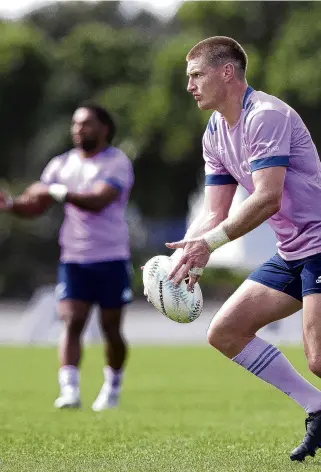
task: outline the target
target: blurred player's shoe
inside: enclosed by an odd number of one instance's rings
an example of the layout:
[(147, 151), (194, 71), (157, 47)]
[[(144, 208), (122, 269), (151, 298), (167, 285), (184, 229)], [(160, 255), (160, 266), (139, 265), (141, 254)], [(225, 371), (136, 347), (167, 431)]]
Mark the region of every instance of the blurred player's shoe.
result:
[(292, 461), (304, 461), (307, 456), (315, 456), (317, 449), (321, 447), (321, 410), (315, 413), (311, 413), (305, 421), (306, 429), (306, 433), (302, 443), (295, 449), (291, 453), (290, 457)]
[(117, 407), (119, 403), (120, 395), (120, 388), (112, 388), (108, 385), (104, 384), (98, 396), (94, 402), (92, 406), (93, 410), (98, 412), (103, 410)]
[(78, 408), (81, 406), (80, 395), (80, 391), (78, 387), (72, 386), (68, 386), (68, 385), (62, 388), (60, 396), (55, 400), (54, 406), (57, 408)]

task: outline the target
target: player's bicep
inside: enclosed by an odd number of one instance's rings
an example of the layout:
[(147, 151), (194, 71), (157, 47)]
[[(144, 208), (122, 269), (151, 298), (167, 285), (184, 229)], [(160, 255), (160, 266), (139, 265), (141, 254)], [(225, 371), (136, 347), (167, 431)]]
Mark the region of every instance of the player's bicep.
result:
[(237, 183), (228, 183), (230, 184), (218, 185), (205, 185), (204, 205), (204, 209), (206, 213), (219, 215), (223, 219), (227, 218), (237, 187)]
[(280, 205), (283, 192), (287, 167), (289, 167), (290, 163), (291, 135), (292, 135), (290, 117), (276, 110), (264, 110), (254, 115), (250, 121), (248, 130), (250, 157), (249, 162), (255, 190), (260, 198), (269, 203)]
[(204, 203), (203, 207), (204, 211), (207, 215), (216, 215), (221, 220), (225, 219), (228, 215), (238, 183), (225, 167), (223, 163), (219, 158), (213, 147), (213, 138), (210, 136), (214, 133), (215, 123), (210, 121), (210, 123), (203, 137), (203, 156), (205, 163), (205, 188)]
[(253, 181), (255, 190), (264, 200), (274, 202), (280, 204), (282, 197), (287, 167), (283, 166), (277, 166), (273, 167), (266, 167), (258, 170), (252, 173)]
[(99, 197), (103, 204), (107, 205), (110, 204), (118, 198), (119, 198), (120, 195), (122, 191), (122, 187), (115, 182), (112, 182), (106, 179), (95, 183), (92, 190), (94, 194), (98, 197)]

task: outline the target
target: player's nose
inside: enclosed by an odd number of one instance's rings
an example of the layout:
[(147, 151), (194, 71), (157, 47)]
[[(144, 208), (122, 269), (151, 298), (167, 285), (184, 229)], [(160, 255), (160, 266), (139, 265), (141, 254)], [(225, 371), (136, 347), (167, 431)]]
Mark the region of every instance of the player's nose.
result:
[(192, 92), (195, 91), (196, 87), (191, 78), (190, 78), (188, 82), (187, 89), (188, 92)]

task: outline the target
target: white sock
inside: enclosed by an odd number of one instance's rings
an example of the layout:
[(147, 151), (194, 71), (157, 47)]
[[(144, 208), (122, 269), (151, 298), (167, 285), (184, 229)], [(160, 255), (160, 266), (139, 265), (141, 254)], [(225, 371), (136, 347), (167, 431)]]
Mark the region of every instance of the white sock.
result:
[(80, 381), (79, 369), (75, 366), (71, 365), (67, 365), (60, 368), (58, 374), (59, 383), (61, 388), (62, 389), (67, 386), (79, 387), (79, 379)]
[(123, 377), (123, 370), (122, 368), (117, 370), (109, 366), (105, 366), (103, 370), (104, 370), (104, 380), (105, 378), (104, 386), (109, 389), (112, 390), (120, 391), (121, 389)]

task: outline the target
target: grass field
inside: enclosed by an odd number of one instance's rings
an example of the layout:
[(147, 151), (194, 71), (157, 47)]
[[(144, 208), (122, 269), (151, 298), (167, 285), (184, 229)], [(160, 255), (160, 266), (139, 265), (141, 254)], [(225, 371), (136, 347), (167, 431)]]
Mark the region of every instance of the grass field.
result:
[[(56, 350), (51, 348), (15, 348), (1, 347), (0, 352), (0, 415), (1, 421), (0, 446), (0, 472), (52, 472), (68, 471), (153, 472), (265, 472), (306, 470), (321, 471), (321, 457), (308, 460), (303, 464), (291, 463), (288, 454), (300, 441), (304, 433), (304, 413), (296, 404), (273, 388), (255, 378), (207, 347), (155, 347), (133, 348), (128, 366), (122, 403), (119, 410), (95, 413), (89, 408), (102, 384), (102, 352), (100, 347), (87, 348), (83, 366), (82, 385), (84, 408), (80, 411), (55, 411), (52, 405), (58, 391), (56, 381)], [(286, 353), (301, 373), (307, 374), (304, 357), (301, 349), (286, 349)], [(321, 381), (314, 384), (321, 386)]]

